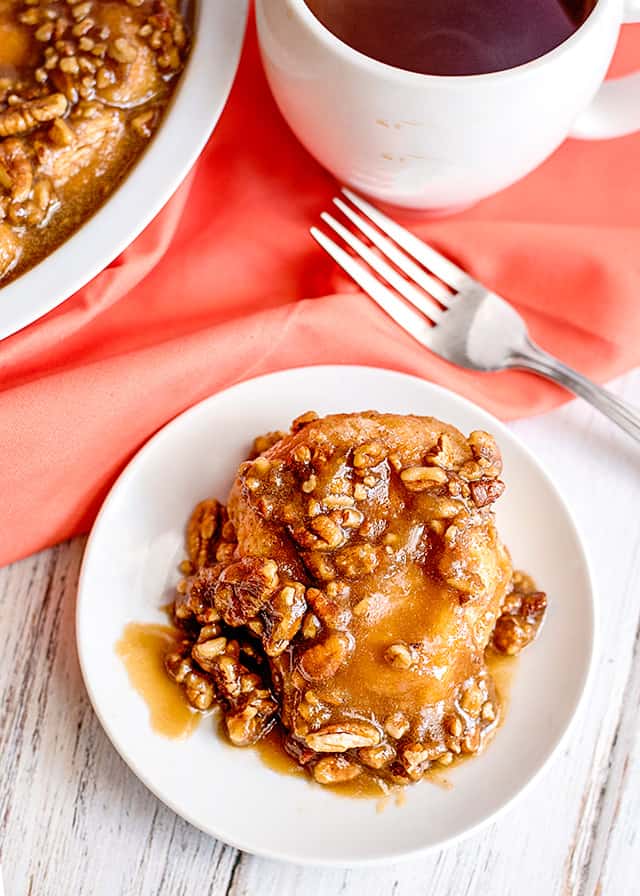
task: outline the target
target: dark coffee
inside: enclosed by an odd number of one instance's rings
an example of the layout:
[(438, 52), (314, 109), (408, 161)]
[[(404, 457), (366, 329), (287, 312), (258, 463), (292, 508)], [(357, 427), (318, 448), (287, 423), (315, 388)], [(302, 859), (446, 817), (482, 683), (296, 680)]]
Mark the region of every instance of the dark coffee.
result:
[(508, 69), (535, 59), (561, 44), (584, 22), (597, 0), (305, 0), (309, 8), (326, 27), (347, 44), (370, 57), (401, 69), (435, 75), (467, 75), (488, 73)]

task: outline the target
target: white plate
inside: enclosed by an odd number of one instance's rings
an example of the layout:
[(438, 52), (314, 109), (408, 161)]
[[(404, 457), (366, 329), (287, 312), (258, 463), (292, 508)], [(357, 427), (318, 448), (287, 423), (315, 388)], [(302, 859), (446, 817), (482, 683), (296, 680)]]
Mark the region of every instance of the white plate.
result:
[[(348, 366), (303, 368), (269, 375), (233, 387), (195, 406), (168, 425), (141, 450), (116, 483), (96, 522), (85, 555), (80, 582), (77, 613), (78, 648), (86, 686), (98, 716), (116, 748), (138, 777), (164, 802), (197, 827), (233, 845), (257, 854), (310, 864), (352, 864), (395, 859), (452, 841), (492, 818), (529, 785), (559, 745), (575, 713), (588, 678), (594, 643), (593, 588), (587, 560), (569, 510), (539, 463), (504, 425), (466, 400), (420, 379), (384, 370)], [(128, 621), (163, 621), (161, 606), (178, 577), (175, 567), (183, 552), (184, 526), (195, 503), (208, 495), (225, 498), (236, 470), (256, 434), (288, 426), (291, 419), (311, 407), (322, 414), (370, 409), (435, 416), (458, 426), (465, 434), (480, 427), (495, 434), (504, 454), (506, 491), (498, 506), (499, 527), (517, 565), (533, 573), (551, 600), (540, 638), (519, 659), (506, 720), (485, 754), (451, 770), (449, 791), (425, 781), (407, 789), (405, 805), (376, 812), (376, 800), (346, 799), (299, 778), (283, 776), (266, 767), (254, 751), (232, 748), (205, 722), (188, 741), (170, 741), (152, 732), (143, 700), (133, 690), (114, 647)]]
[(146, 151), (120, 186), (96, 214), (59, 248), (34, 267), (0, 290), (0, 339), (12, 334), (55, 308), (101, 271), (136, 238), (167, 202), (190, 170), (210, 136), (224, 107), (238, 66), (248, 11), (248, 0), (196, 0), (193, 46), (189, 60), (164, 121)]

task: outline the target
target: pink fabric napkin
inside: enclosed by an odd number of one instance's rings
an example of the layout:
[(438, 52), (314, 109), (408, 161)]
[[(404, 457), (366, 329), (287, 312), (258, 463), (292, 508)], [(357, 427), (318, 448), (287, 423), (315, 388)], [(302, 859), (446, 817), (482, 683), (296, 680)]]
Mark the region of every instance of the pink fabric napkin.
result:
[[(301, 148), (281, 118), (265, 84), (251, 24), (237, 81), (221, 122), (190, 178), (141, 237), (91, 283), (48, 316), (0, 344), (0, 490), (3, 512), (0, 564), (88, 529), (110, 485), (134, 452), (163, 424), (193, 403), (239, 380), (294, 365), (345, 362), (390, 367), (447, 385), (505, 419), (546, 411), (568, 397), (562, 391), (530, 375), (518, 373), (480, 375), (457, 369), (423, 350), (344, 277), (308, 236), (308, 229), (336, 192), (336, 183)], [(597, 380), (607, 380), (640, 361), (640, 190), (638, 186), (639, 135), (602, 143), (568, 142), (530, 177), (463, 214), (447, 219), (404, 222), (517, 305), (540, 344)], [(620, 72), (640, 59), (640, 29), (626, 28), (615, 64)]]

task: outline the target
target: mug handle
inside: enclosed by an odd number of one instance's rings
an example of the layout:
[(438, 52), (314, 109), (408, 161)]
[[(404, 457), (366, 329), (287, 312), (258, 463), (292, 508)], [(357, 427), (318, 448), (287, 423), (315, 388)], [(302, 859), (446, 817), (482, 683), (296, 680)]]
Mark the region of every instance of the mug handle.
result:
[[(605, 81), (586, 110), (579, 116), (570, 133), (571, 137), (587, 140), (598, 140), (628, 135), (640, 130), (640, 72)], [(640, 23), (640, 0), (626, 0), (625, 5), (624, 23)]]

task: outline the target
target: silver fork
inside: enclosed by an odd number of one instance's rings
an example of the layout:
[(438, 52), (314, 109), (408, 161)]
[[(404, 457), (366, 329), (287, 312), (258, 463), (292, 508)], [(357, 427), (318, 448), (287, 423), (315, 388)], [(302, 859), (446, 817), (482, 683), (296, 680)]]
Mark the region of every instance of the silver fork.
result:
[(333, 201), (345, 217), (378, 252), (332, 215), (324, 212), (320, 217), (365, 264), (359, 261), (316, 226), (311, 228), (311, 235), (384, 311), (421, 344), (443, 358), (462, 367), (487, 372), (513, 368), (529, 370), (554, 381), (589, 402), (629, 434), (640, 441), (640, 412), (533, 344), (523, 320), (510, 304), (433, 248), (416, 237), (361, 197), (346, 188), (341, 191), (349, 202), (337, 197)]

